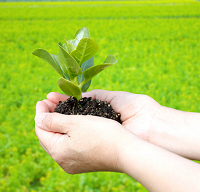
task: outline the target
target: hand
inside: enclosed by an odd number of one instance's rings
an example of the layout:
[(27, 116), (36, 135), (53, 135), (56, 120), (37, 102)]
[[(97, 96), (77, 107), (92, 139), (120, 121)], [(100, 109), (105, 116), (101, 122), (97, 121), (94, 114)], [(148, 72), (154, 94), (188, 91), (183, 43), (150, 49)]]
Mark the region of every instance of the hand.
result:
[(65, 171), (71, 174), (96, 171), (115, 171), (126, 173), (138, 181), (150, 191), (186, 191), (199, 191), (200, 168), (199, 164), (195, 163), (156, 146), (134, 135), (120, 124), (112, 120), (98, 117), (76, 115), (78, 116), (68, 115), (64, 115), (56, 113), (50, 113), (56, 105), (48, 100), (37, 102), (36, 111), (36, 123), (35, 131), (41, 145), (45, 150), (63, 169)]
[(48, 101), (41, 101), (37, 103), (36, 110), (36, 123), (35, 131), (41, 145), (48, 154), (67, 172), (72, 174), (79, 173), (97, 171), (113, 171), (117, 172), (120, 171), (120, 167), (118, 163), (118, 148), (132, 133), (127, 130), (120, 124), (112, 120), (107, 119), (98, 117), (77, 115), (77, 116), (69, 115), (71, 116), (54, 113), (50, 113), (55, 105)]
[[(142, 138), (156, 145), (168, 150), (172, 152), (190, 159), (200, 160), (200, 153), (198, 147), (200, 144), (199, 135), (200, 137), (200, 131), (199, 127), (200, 123), (200, 114), (198, 113), (185, 112), (161, 106), (161, 105), (151, 98), (145, 95), (128, 93), (126, 92), (116, 92), (100, 90), (95, 90), (83, 94), (83, 97), (91, 97), (94, 99), (98, 99), (109, 102), (113, 108), (116, 112), (121, 113), (121, 117), (122, 125), (133, 133)], [(45, 102), (49, 104), (52, 112), (55, 107), (57, 103), (61, 100), (67, 99), (67, 96), (57, 93), (50, 93), (47, 98), (48, 98)]]
[[(192, 146), (199, 143), (198, 131), (195, 132), (196, 137), (192, 134), (193, 141), (191, 143), (190, 136), (181, 138), (180, 135), (174, 134), (174, 138), (168, 136), (176, 130), (176, 126), (172, 126), (165, 130), (166, 118), (168, 121), (167, 125), (172, 122), (167, 115), (171, 114), (172, 119), (176, 116), (183, 118), (184, 114), (162, 107), (149, 97), (121, 92), (110, 92), (97, 90), (83, 94), (83, 96), (91, 96), (99, 99), (108, 101), (116, 111), (122, 113), (122, 125), (112, 120), (99, 117), (77, 115), (77, 116), (52, 113), (59, 100), (65, 100), (67, 96), (56, 93), (50, 93), (47, 100), (37, 103), (36, 110), (36, 125), (35, 130), (41, 145), (50, 156), (67, 172), (72, 174), (95, 171), (117, 171), (125, 173), (129, 175), (138, 181), (150, 191), (199, 191), (200, 188), (199, 183), (200, 178), (199, 173), (200, 169), (199, 164), (195, 163), (154, 145), (132, 134), (128, 129), (133, 130), (137, 130), (136, 125), (145, 128), (141, 135), (145, 135), (147, 129), (142, 121), (142, 117), (148, 116), (153, 118), (154, 123), (150, 123), (148, 134), (150, 139), (157, 136), (162, 140), (167, 136), (168, 142), (160, 142), (160, 145), (166, 146), (173, 150), (183, 154), (189, 152), (181, 149), (191, 149), (192, 154), (198, 154), (198, 147)], [(191, 114), (186, 113), (193, 120), (199, 119), (199, 114)], [(161, 124), (159, 120), (163, 115), (165, 118), (164, 124)], [(149, 109), (150, 105), (155, 106), (154, 110)], [(191, 144), (189, 145), (179, 145), (184, 142)], [(197, 120), (192, 125), (197, 124), (197, 129), (199, 124)], [(175, 146), (170, 143), (174, 140)], [(125, 114), (130, 112), (132, 116)], [(153, 116), (153, 114), (157, 114), (157, 118)], [(187, 129), (181, 126), (185, 132)], [(136, 114), (131, 113), (132, 109)], [(177, 137), (182, 139), (177, 141)], [(153, 184), (155, 180), (157, 185)], [(141, 122), (137, 124), (134, 122)], [(126, 106), (123, 106), (125, 102)], [(170, 113), (166, 112), (170, 110)]]
[[(100, 90), (93, 90), (93, 91), (85, 93), (83, 93), (83, 97), (91, 97), (94, 99), (99, 99), (103, 101), (106, 101), (111, 104), (112, 108), (117, 112), (121, 114), (121, 117), (122, 125), (135, 134), (146, 140), (151, 141), (152, 132), (154, 132), (152, 124), (153, 121), (161, 109), (161, 106), (154, 100), (146, 95), (134, 94), (126, 92), (119, 92), (121, 91), (116, 92)], [(68, 96), (53, 92), (47, 95), (48, 100), (43, 100), (51, 106), (50, 110), (53, 111), (59, 101), (65, 100), (69, 97)]]

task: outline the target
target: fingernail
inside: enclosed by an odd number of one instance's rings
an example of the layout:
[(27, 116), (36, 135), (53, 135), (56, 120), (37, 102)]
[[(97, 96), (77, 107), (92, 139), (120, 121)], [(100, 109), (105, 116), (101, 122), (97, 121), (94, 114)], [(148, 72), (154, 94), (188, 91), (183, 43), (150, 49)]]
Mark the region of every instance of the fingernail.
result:
[(51, 92), (47, 94), (47, 99), (51, 93)]
[(38, 125), (36, 126), (42, 127), (42, 123), (44, 118), (46, 115), (46, 113), (40, 113), (36, 115), (35, 118), (35, 123)]

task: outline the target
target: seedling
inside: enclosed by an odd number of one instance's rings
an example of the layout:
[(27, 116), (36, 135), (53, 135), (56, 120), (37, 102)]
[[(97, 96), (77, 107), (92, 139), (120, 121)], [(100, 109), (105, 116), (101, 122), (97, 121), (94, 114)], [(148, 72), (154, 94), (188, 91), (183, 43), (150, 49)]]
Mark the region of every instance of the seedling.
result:
[(45, 50), (40, 48), (35, 50), (32, 54), (47, 61), (61, 76), (58, 81), (58, 84), (62, 91), (69, 96), (74, 96), (79, 101), (82, 97), (82, 92), (86, 92), (89, 87), (91, 83), (92, 78), (102, 71), (106, 68), (116, 63), (117, 61), (115, 57), (109, 54), (103, 64), (94, 65), (94, 56), (99, 49), (97, 43), (90, 38), (90, 34), (89, 29), (85, 27), (78, 30), (75, 35), (75, 39), (66, 41), (66, 38), (64, 44), (60, 43), (58, 44), (59, 48), (59, 55), (50, 54)]

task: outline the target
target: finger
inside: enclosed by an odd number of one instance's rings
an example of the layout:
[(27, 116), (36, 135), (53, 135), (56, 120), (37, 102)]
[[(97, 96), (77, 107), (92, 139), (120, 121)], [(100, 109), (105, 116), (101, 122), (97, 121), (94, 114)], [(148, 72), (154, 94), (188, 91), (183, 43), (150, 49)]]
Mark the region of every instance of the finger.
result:
[(121, 120), (122, 122), (126, 120), (135, 114), (135, 113), (133, 109), (135, 108), (135, 104), (136, 100), (141, 96), (139, 94), (135, 94), (127, 92), (119, 91), (115, 91), (97, 90), (92, 90), (92, 91), (84, 93), (83, 95), (87, 97), (91, 97), (94, 99), (99, 99), (103, 101), (107, 101), (115, 111), (116, 112), (121, 114)]
[(44, 130), (51, 132), (59, 133), (64, 134), (68, 134), (72, 128), (76, 128), (76, 127), (80, 126), (90, 119), (90, 117), (89, 116), (75, 115), (67, 115), (56, 113), (41, 113), (37, 115), (35, 120), (38, 127), (39, 127)]
[[(54, 137), (56, 133), (54, 132), (48, 131), (41, 128), (36, 124), (35, 129), (36, 136), (38, 137), (40, 143), (42, 143), (42, 144), (46, 149), (50, 147), (51, 146), (52, 138), (54, 138)], [(42, 114), (41, 112), (40, 114)], [(60, 135), (62, 135), (61, 133)]]
[(84, 93), (83, 92), (83, 97), (92, 97), (94, 99), (98, 99), (103, 101), (107, 101), (109, 103), (112, 101), (113, 97), (114, 97), (120, 93), (121, 92), (115, 91), (99, 90), (92, 90), (92, 91)]
[(63, 101), (69, 98), (69, 96), (55, 92), (51, 92), (47, 95), (47, 99), (56, 104), (60, 103), (59, 102), (59, 101)]
[(50, 112), (54, 112), (55, 107), (56, 109), (56, 104), (51, 101), (47, 99), (42, 100), (47, 104)]
[(122, 113), (124, 109), (124, 104), (126, 99), (125, 99), (128, 94), (131, 94), (126, 92), (120, 91), (114, 91), (98, 90), (92, 90), (92, 91), (84, 93), (83, 96), (86, 97), (92, 97), (94, 99), (98, 99), (103, 101), (107, 101), (111, 106), (117, 113)]
[(36, 105), (36, 115), (39, 113), (48, 113), (49, 112), (49, 108), (47, 104), (43, 101), (38, 101)]
[[(55, 133), (51, 132), (48, 132), (42, 129), (36, 124), (35, 127), (35, 131), (36, 135), (41, 143), (43, 143), (43, 145), (48, 146), (49, 143), (48, 143)], [(47, 104), (43, 101), (39, 101), (38, 103), (37, 101), (36, 110), (36, 114), (35, 119), (37, 119), (37, 116), (41, 116), (39, 114), (49, 113), (49, 108)], [(42, 121), (42, 119), (39, 120)], [(44, 141), (45, 139), (45, 143)]]

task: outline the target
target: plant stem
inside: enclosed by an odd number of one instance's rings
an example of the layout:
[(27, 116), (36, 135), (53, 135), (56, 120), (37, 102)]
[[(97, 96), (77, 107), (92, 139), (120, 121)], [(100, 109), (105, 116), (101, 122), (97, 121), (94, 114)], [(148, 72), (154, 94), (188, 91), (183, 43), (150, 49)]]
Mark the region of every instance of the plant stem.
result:
[[(82, 85), (81, 87), (78, 81), (78, 76), (76, 76), (73, 80), (72, 82), (80, 88), (80, 92), (82, 87)], [(75, 98), (79, 101), (81, 98), (82, 100), (82, 94), (78, 95), (76, 95)]]
[(74, 84), (78, 86), (79, 85), (78, 80), (78, 76), (74, 77), (74, 79), (72, 81)]
[(82, 100), (82, 94), (78, 95), (76, 95), (75, 98), (79, 101), (81, 98)]

